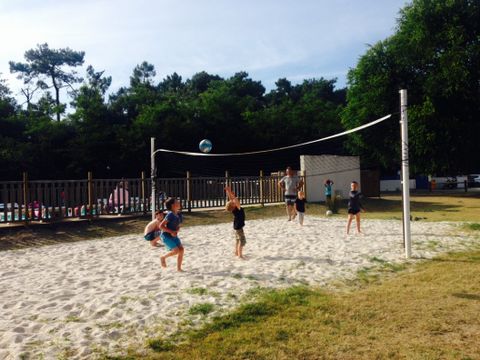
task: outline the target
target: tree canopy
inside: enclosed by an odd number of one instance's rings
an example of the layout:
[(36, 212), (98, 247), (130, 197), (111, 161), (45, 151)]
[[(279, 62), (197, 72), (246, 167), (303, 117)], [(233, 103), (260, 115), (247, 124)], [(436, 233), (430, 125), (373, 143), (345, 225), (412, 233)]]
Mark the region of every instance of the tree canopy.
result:
[[(82, 78), (77, 76), (75, 70), (68, 70), (64, 67), (75, 67), (83, 65), (85, 52), (81, 51), (74, 51), (68, 48), (58, 49), (50, 49), (47, 43), (36, 46), (37, 48), (26, 51), (24, 56), (26, 61), (25, 63), (10, 61), (10, 72), (19, 74), (19, 78), (23, 80), (27, 88), (34, 83), (35, 89), (48, 89), (53, 87), (55, 91), (55, 107), (54, 112), (56, 113), (57, 121), (60, 121), (60, 117), (66, 108), (60, 103), (60, 89), (67, 87), (73, 90), (73, 84), (81, 82)], [(31, 100), (31, 90), (23, 90), (29, 104)]]
[[(480, 161), (474, 155), (480, 151), (477, 138), (480, 131), (480, 20), (480, 1), (465, 1), (415, 0), (400, 11), (397, 29), (394, 35), (371, 46), (348, 75), (347, 105), (343, 112), (342, 121), (345, 127), (351, 127), (399, 108), (399, 88), (408, 89), (408, 107), (411, 167), (415, 173), (440, 174), (448, 175), (462, 172), (479, 171)], [(398, 124), (390, 122), (381, 133), (373, 130), (352, 135), (348, 143), (350, 150), (361, 155), (365, 160), (375, 163), (380, 162), (385, 168), (398, 169), (400, 156), (397, 142), (392, 142), (398, 132)]]

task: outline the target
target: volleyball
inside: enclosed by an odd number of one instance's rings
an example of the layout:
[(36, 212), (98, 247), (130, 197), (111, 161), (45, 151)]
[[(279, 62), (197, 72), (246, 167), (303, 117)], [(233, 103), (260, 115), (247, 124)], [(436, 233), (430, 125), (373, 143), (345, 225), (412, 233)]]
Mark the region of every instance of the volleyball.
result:
[(203, 139), (199, 144), (199, 148), (201, 152), (205, 153), (209, 153), (212, 149), (212, 144), (210, 140), (206, 139)]
[(326, 212), (326, 216), (332, 216), (333, 214), (333, 212), (331, 210), (327, 210)]

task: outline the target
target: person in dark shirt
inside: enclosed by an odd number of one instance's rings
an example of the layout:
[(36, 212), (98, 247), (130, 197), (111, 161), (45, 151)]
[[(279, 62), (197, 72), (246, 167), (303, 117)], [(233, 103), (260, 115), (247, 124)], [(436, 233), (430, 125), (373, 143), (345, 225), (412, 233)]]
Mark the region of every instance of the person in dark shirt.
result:
[(304, 217), (305, 211), (305, 202), (306, 204), (305, 193), (302, 191), (298, 191), (298, 195), (296, 200), (295, 201), (295, 208), (298, 215), (298, 220), (299, 224), (303, 226)]
[(236, 196), (233, 192), (230, 187), (226, 186), (225, 190), (229, 199), (226, 205), (226, 210), (232, 213), (234, 217), (233, 224), (236, 239), (235, 254), (237, 256), (241, 259), (245, 259), (243, 255), (243, 248), (246, 244), (246, 240), (243, 228), (245, 225), (245, 214), (244, 210), (241, 206), (240, 202)]
[(357, 233), (362, 233), (360, 229), (360, 213), (361, 211), (365, 212), (365, 210), (361, 204), (360, 201), (361, 194), (358, 190), (359, 186), (356, 181), (352, 181), (351, 186), (351, 190), (349, 194), (348, 209), (348, 217), (346, 230), (346, 234), (349, 235), (350, 226), (354, 216), (355, 217), (356, 223)]

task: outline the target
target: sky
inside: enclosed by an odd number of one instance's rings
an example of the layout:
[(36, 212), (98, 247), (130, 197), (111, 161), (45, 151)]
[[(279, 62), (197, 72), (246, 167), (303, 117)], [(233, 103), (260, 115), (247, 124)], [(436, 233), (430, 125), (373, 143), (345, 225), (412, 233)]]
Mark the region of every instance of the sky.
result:
[(144, 61), (155, 64), (157, 82), (176, 71), (185, 80), (201, 70), (227, 78), (239, 71), (246, 71), (255, 80), (260, 80), (267, 90), (274, 88), (277, 80), (285, 77), (294, 83), (313, 78), (338, 78), (337, 87), (345, 87), (347, 71), (354, 67), (369, 45), (386, 38), (394, 33), (399, 10), (409, 2), (402, 0), (190, 0), (0, 0), (0, 78), (7, 79), (8, 85), (16, 96), (22, 83), (9, 71), (8, 61), (24, 62), (24, 52), (46, 42), (52, 48), (69, 48), (85, 52), (85, 66), (77, 71), (84, 76), (86, 66), (91, 64), (97, 70), (102, 70), (113, 79), (110, 91), (115, 91), (122, 86), (127, 86), (134, 67)]

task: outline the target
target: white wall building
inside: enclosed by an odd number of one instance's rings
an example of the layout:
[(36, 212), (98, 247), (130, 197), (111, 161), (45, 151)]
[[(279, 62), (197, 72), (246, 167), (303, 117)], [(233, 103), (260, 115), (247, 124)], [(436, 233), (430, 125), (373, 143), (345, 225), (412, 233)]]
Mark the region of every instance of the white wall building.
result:
[(350, 190), (350, 185), (352, 181), (358, 181), (361, 189), (360, 178), (361, 174), (360, 167), (360, 158), (357, 156), (318, 155), (317, 155), (300, 155), (300, 165), (301, 171), (306, 173), (306, 181), (307, 201), (312, 202), (325, 201), (324, 188), (324, 180), (329, 179), (335, 183), (332, 188), (334, 193), (339, 195), (343, 198), (347, 197)]

